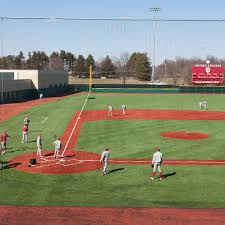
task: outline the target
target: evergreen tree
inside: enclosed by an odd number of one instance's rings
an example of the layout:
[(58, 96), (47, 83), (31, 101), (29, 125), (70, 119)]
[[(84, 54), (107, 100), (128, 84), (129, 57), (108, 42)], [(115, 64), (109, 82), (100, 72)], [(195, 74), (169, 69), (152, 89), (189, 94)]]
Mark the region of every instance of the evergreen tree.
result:
[(104, 60), (100, 63), (100, 68), (101, 76), (111, 77), (111, 76), (115, 75), (115, 73), (116, 69), (109, 56), (106, 56)]
[(69, 52), (64, 51), (66, 50), (61, 50), (60, 53), (60, 57), (63, 63), (63, 68), (62, 68), (63, 70), (72, 71), (74, 70), (74, 66), (75, 66), (76, 59), (73, 53)]
[(13, 55), (9, 55), (5, 58), (7, 58), (6, 62), (7, 60), (7, 67), (5, 68), (10, 69), (14, 69), (15, 67), (15, 63), (14, 65), (15, 61), (15, 56)]
[(46, 70), (48, 67), (49, 59), (47, 55), (44, 51), (33, 51), (33, 54), (29, 53), (29, 57), (28, 61), (29, 65), (29, 69), (31, 69)]
[(140, 80), (150, 80), (151, 74), (151, 69), (149, 59), (145, 53), (133, 53), (130, 58), (127, 64), (129, 70), (133, 76)]
[(76, 60), (76, 59), (73, 53), (69, 52), (67, 52), (66, 55), (66, 62), (65, 60), (67, 67), (68, 71), (73, 71), (75, 66)]
[(90, 74), (86, 74), (85, 71), (85, 59), (83, 55), (79, 55), (77, 59), (74, 67), (74, 71), (75, 75), (88, 77), (89, 75)]
[(25, 62), (24, 61), (25, 58), (23, 53), (24, 52), (20, 51), (19, 55), (15, 56), (14, 59), (14, 68), (17, 69), (23, 69), (24, 67)]
[(89, 69), (90, 65), (92, 65), (92, 69), (94, 70), (96, 66), (95, 67), (95, 62), (94, 58), (90, 53), (87, 58), (85, 60), (85, 72), (88, 73), (89, 73)]
[(52, 52), (49, 58), (49, 69), (54, 70), (62, 70), (63, 68), (63, 61), (60, 57), (60, 54), (57, 52)]

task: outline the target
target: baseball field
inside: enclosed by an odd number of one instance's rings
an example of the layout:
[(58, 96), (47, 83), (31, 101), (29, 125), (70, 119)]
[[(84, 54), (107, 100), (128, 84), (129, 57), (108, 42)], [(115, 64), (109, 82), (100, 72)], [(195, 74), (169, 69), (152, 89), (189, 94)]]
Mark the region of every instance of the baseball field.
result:
[[(60, 98), (38, 100), (28, 103), (6, 105), (0, 109), (0, 131), (6, 130), (10, 137), (7, 143), (7, 153), (1, 156), (3, 167), (0, 171), (1, 180), (0, 204), (8, 207), (19, 206), (67, 206), (91, 208), (101, 207), (107, 209), (116, 208), (165, 208), (161, 210), (172, 208), (213, 208), (208, 215), (216, 214), (219, 224), (224, 224), (225, 192), (224, 193), (225, 182), (225, 94), (161, 94), (90, 93), (84, 93)], [(162, 182), (158, 179), (150, 180), (152, 169), (150, 165), (155, 146), (160, 146), (164, 161), (162, 166), (164, 178)], [(44, 158), (32, 167), (28, 166), (30, 159), (36, 157), (36, 138), (41, 133), (43, 137), (43, 152)], [(102, 165), (99, 161), (101, 153), (107, 146), (111, 151), (108, 175), (102, 176)], [(63, 160), (54, 160), (53, 155), (53, 143), (56, 136), (60, 136), (63, 144)], [(29, 138), (27, 144), (21, 144), (23, 120), (27, 113), (30, 117)], [(208, 101), (208, 110), (200, 110), (198, 102), (203, 99)], [(114, 106), (113, 117), (107, 117), (107, 108), (110, 103)], [(122, 115), (120, 109), (121, 104), (127, 105), (127, 115)], [(214, 224), (209, 218), (203, 224)], [(199, 224), (197, 213), (196, 220), (191, 224)], [(186, 215), (195, 215), (191, 213)]]

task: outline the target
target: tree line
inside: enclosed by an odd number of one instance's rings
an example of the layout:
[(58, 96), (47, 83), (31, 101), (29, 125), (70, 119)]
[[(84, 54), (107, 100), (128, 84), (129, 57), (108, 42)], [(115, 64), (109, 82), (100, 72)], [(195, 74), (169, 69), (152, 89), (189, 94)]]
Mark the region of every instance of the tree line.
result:
[[(99, 78), (100, 77), (116, 78), (121, 77), (133, 77), (139, 80), (151, 80), (152, 65), (151, 60), (146, 53), (136, 52), (129, 54), (128, 52), (121, 54), (120, 58), (112, 58), (108, 55), (98, 61), (90, 53), (86, 58), (81, 54), (76, 57), (72, 52), (68, 52), (62, 49), (60, 52), (55, 51), (48, 55), (43, 51), (37, 51), (29, 52), (26, 58), (21, 50), (18, 55), (10, 55), (0, 58), (0, 66), (4, 69), (27, 69), (50, 70), (64, 70), (69, 71), (72, 76), (75, 76), (85, 78), (89, 77), (89, 66), (92, 65), (93, 69), (93, 77)], [(174, 84), (178, 84), (180, 80), (185, 84), (191, 84), (191, 69), (194, 64), (205, 64), (206, 59), (196, 58), (187, 58), (177, 57), (174, 59), (168, 59), (155, 67), (155, 80), (163, 80), (167, 78), (172, 79)], [(208, 56), (207, 59), (209, 59), (212, 64), (220, 64), (225, 67), (225, 60), (217, 58), (212, 56)]]
[(1, 68), (6, 69), (27, 69), (50, 70), (64, 70), (69, 71), (72, 76), (85, 77), (89, 77), (89, 66), (92, 65), (94, 77), (106, 77), (115, 78), (123, 76), (130, 77), (134, 77), (140, 80), (149, 80), (151, 73), (151, 63), (146, 53), (135, 52), (130, 55), (127, 53), (122, 54), (119, 58), (112, 60), (109, 55), (106, 56), (99, 61), (95, 60), (94, 56), (90, 54), (86, 57), (81, 54), (76, 57), (73, 53), (62, 50), (59, 52), (55, 51), (48, 55), (43, 51), (37, 51), (29, 52), (26, 58), (21, 50), (18, 55), (10, 55), (0, 58), (0, 64)]

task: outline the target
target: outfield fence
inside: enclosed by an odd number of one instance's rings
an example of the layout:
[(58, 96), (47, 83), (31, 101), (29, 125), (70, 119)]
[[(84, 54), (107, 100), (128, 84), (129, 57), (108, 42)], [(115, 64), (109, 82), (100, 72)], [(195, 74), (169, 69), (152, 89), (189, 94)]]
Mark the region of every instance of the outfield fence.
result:
[[(221, 94), (225, 93), (225, 86), (187, 86), (165, 85), (158, 85), (136, 84), (125, 84), (127, 85), (119, 84), (93, 84), (92, 87), (92, 92), (99, 92), (103, 93), (112, 92), (139, 93), (219, 93), (217, 94), (222, 93)], [(70, 91), (77, 92), (84, 92), (88, 91), (90, 85), (86, 84), (73, 84), (75, 85), (70, 85)]]
[[(225, 86), (186, 86), (166, 85), (162, 85), (128, 84), (125, 85), (121, 84), (93, 84), (92, 87), (92, 92), (99, 93), (194, 93), (192, 94), (199, 93), (203, 93), (221, 94), (225, 93)], [(35, 99), (39, 98), (39, 94), (42, 93), (44, 97), (52, 97), (61, 96), (74, 93), (85, 92), (89, 91), (89, 84), (72, 84), (74, 85), (69, 85), (65, 87), (59, 87), (55, 88), (55, 87), (44, 89), (37, 90), (35, 89), (16, 90), (8, 91), (3, 92), (1, 97), (2, 99), (1, 103), (6, 103), (21, 102)]]

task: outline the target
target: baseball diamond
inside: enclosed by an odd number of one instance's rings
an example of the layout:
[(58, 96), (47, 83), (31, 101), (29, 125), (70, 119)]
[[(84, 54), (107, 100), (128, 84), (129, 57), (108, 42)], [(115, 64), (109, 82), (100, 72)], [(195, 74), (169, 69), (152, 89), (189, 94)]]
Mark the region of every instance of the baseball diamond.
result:
[[(4, 109), (7, 113), (2, 113), (0, 126), (3, 131), (5, 127), (10, 135), (7, 145), (7, 154), (1, 156), (3, 181), (0, 196), (3, 202), (1, 220), (6, 219), (13, 224), (19, 224), (19, 218), (16, 223), (17, 212), (10, 214), (16, 210), (21, 212), (29, 207), (29, 215), (43, 222), (45, 217), (44, 207), (50, 212), (66, 211), (71, 215), (69, 220), (83, 221), (89, 222), (95, 220), (94, 215), (102, 215), (109, 224), (117, 218), (122, 212), (126, 212), (126, 222), (133, 212), (137, 215), (131, 221), (147, 221), (149, 216), (154, 220), (166, 225), (176, 218), (186, 218), (194, 224), (223, 224), (224, 218), (225, 197), (223, 190), (225, 183), (223, 177), (225, 164), (223, 135), (225, 115), (225, 109), (223, 105), (224, 95), (204, 95), (204, 99), (208, 99), (210, 110), (204, 111), (198, 109), (198, 100), (202, 96), (193, 94), (155, 94), (93, 93), (83, 93), (64, 97), (29, 102), (25, 105), (21, 104), (6, 105)], [(150, 181), (151, 171), (151, 159), (155, 146), (160, 146), (163, 153), (162, 174), (164, 178), (161, 182), (157, 173), (154, 181)], [(26, 145), (21, 144), (21, 128), (20, 124), (26, 114), (30, 116), (29, 133), (29, 139)], [(107, 146), (110, 150), (109, 167), (107, 176), (102, 176), (102, 164), (100, 160), (101, 153)], [(38, 157), (36, 164), (29, 166), (30, 160), (36, 157), (36, 136), (42, 133), (42, 157)], [(60, 138), (62, 145), (61, 157), (55, 160), (53, 143), (56, 137)], [(114, 105), (113, 115), (109, 117), (107, 107), (109, 103)], [(125, 116), (121, 112), (120, 106), (125, 103), (127, 107)], [(30, 216), (24, 215), (24, 221), (29, 224)], [(111, 216), (104, 217), (105, 209)], [(61, 224), (57, 217), (53, 223)], [(216, 214), (212, 212), (214, 207), (218, 208)], [(41, 118), (48, 118), (43, 124)], [(98, 220), (99, 224), (103, 224), (103, 220)], [(184, 105), (175, 103), (174, 99)], [(186, 224), (185, 220), (179, 224)], [(103, 193), (106, 197), (101, 199)], [(202, 217), (197, 219), (197, 215)], [(162, 219), (166, 217), (168, 221)]]
[(0, 225), (225, 225), (225, 56), (224, 51), (225, 29), (225, 1), (183, 1), (113, 0), (109, 1), (97, 0), (21, 1), (1, 1), (0, 12), (0, 203)]
[[(79, 121), (75, 130), (72, 135), (71, 141), (68, 144), (68, 149), (64, 156), (65, 160), (61, 161), (59, 160), (54, 160), (52, 151), (45, 152), (45, 157), (40, 160), (39, 163), (31, 168), (27, 167), (27, 161), (31, 158), (33, 153), (28, 153), (24, 155), (19, 155), (11, 159), (11, 164), (18, 164), (16, 169), (28, 172), (34, 173), (64, 174), (62, 173), (82, 172), (99, 169), (101, 166), (98, 160), (100, 156), (97, 154), (91, 152), (71, 151), (75, 149), (76, 143), (79, 137), (80, 130), (84, 121), (94, 121), (107, 119), (105, 111), (99, 110), (82, 111), (82, 120)], [(195, 111), (189, 111), (187, 116), (187, 111), (167, 110), (128, 110), (126, 114), (131, 115), (125, 118), (121, 117), (114, 117), (114, 119), (125, 120), (138, 120), (142, 119), (145, 120), (149, 119), (156, 120), (172, 120), (176, 117), (176, 120), (188, 119), (193, 120), (201, 120), (207, 117), (207, 120), (225, 120), (225, 113), (221, 112), (214, 113), (206, 111), (203, 115)], [(192, 140), (205, 138), (209, 135), (189, 131), (168, 132), (159, 135), (169, 138), (178, 138)], [(172, 164), (183, 165), (187, 164), (196, 165), (225, 165), (225, 160), (184, 160), (165, 160), (164, 164)], [(124, 164), (150, 164), (150, 161), (146, 159), (113, 159), (109, 161), (113, 164), (115, 163)], [(78, 110), (74, 115), (66, 129), (62, 139), (65, 144), (68, 139), (68, 137), (71, 133), (72, 125), (79, 117), (80, 112)], [(119, 115), (118, 111), (114, 112)]]

